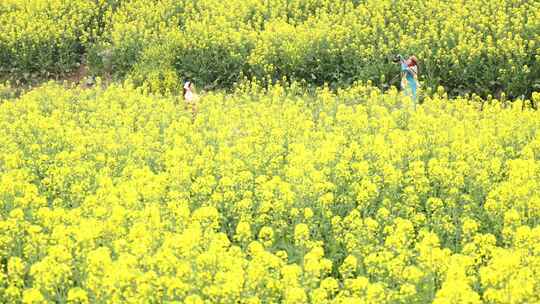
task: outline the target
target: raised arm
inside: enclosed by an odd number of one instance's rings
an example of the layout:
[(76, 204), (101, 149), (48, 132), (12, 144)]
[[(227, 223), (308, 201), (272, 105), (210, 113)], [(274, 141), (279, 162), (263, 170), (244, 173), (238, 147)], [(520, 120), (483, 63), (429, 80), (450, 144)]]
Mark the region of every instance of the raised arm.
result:
[(408, 68), (407, 64), (403, 61), (401, 61), (401, 71), (403, 72), (408, 70)]

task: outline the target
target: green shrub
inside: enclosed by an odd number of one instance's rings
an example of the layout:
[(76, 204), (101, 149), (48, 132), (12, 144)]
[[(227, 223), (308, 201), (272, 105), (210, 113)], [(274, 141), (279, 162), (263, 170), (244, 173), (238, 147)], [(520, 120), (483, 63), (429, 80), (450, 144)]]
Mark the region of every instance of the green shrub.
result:
[(52, 0), (48, 1), (40, 0), (5, 0), (0, 5), (0, 74), (3, 78), (22, 79), (26, 80), (36, 77), (59, 75), (70, 71), (77, 67), (85, 48), (88, 43), (95, 41), (99, 31), (101, 16), (114, 1), (99, 0), (91, 1)]

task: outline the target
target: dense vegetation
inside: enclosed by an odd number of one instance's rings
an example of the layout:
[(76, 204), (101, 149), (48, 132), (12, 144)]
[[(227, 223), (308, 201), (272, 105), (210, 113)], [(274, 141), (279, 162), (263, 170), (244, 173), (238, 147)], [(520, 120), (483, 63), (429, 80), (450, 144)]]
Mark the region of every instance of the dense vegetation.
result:
[(539, 165), (540, 153), (540, 119), (537, 112), (518, 102), (506, 106), (495, 100), (483, 105), (467, 99), (448, 100), (441, 91), (414, 112), (409, 101), (393, 91), (382, 95), (375, 89), (358, 85), (335, 95), (322, 88), (315, 97), (302, 94), (299, 89), (276, 86), (265, 92), (254, 86), (230, 95), (208, 94), (194, 122), (175, 100), (146, 96), (129, 87), (70, 91), (50, 84), (0, 106), (0, 213), (0, 299), (10, 303), (121, 303), (163, 303), (171, 300), (186, 303), (422, 303), (519, 303), (540, 301), (540, 227)]
[(93, 1), (49, 0), (4, 0), (0, 5), (0, 71), (17, 78), (50, 73), (57, 74), (76, 68), (83, 56), (95, 74), (111, 73), (118, 79), (128, 77), (158, 92), (177, 92), (183, 79), (188, 77), (205, 86), (218, 87), (231, 87), (245, 77), (276, 81), (285, 77), (291, 80), (302, 80), (310, 84), (348, 85), (357, 80), (370, 80), (377, 85), (387, 84), (399, 70), (388, 59), (396, 54), (415, 54), (420, 58), (422, 83), (432, 89), (442, 84), (452, 95), (474, 92), (482, 96), (498, 94), (503, 91), (510, 97), (529, 96), (540, 87), (540, 2), (516, 0), (481, 0), (459, 1), (418, 0), (406, 1), (378, 0), (356, 1), (306, 0), (235, 0), (231, 1), (209, 0), (97, 0)]
[[(540, 303), (540, 115), (540, 1), (506, 0), (331, 1), (327, 0), (1, 0), (0, 9), (0, 303), (32, 304), (43, 303), (231, 303), (285, 303), (289, 304), (402, 303), (472, 304)], [(399, 53), (419, 56), (424, 101), (418, 106), (390, 85), (399, 68), (389, 59)], [(193, 79), (198, 87), (226, 89), (203, 93), (193, 107), (187, 107), (178, 95), (186, 78)], [(87, 68), (96, 77), (93, 87), (69, 85), (73, 74), (85, 75)], [(29, 88), (46, 79), (67, 80), (63, 85), (52, 82)]]

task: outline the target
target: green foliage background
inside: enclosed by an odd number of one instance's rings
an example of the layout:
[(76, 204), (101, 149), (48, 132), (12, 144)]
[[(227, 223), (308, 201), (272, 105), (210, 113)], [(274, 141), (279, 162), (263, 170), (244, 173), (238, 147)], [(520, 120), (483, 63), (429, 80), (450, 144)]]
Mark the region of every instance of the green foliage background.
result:
[(318, 0), (233, 0), (229, 1), (207, 0), (107, 0), (83, 1), (5, 0), (0, 5), (0, 72), (11, 77), (26, 78), (36, 75), (58, 75), (76, 69), (84, 54), (94, 75), (112, 74), (117, 79), (131, 78), (138, 84), (147, 86), (150, 90), (164, 93), (177, 91), (183, 79), (188, 78), (203, 86), (229, 88), (245, 78), (272, 81), (285, 78), (317, 85), (347, 86), (358, 80), (370, 80), (376, 85), (383, 86), (398, 73), (398, 68), (388, 59), (396, 54), (414, 54), (420, 59), (421, 79), (425, 87), (434, 88), (439, 85), (446, 87), (451, 95), (473, 92), (483, 96), (505, 92), (512, 98), (540, 89), (540, 1), (496, 0), (447, 1), (425, 0), (399, 1), (390, 0), (342, 1)]

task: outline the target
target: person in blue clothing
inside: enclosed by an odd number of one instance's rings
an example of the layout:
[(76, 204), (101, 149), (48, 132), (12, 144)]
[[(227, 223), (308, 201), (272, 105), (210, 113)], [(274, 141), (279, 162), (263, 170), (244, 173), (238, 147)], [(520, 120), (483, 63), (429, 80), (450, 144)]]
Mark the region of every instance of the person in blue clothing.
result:
[(415, 108), (417, 103), (417, 93), (419, 88), (418, 77), (418, 61), (415, 56), (411, 56), (407, 59), (400, 58), (401, 68), (401, 73), (402, 77), (401, 84), (402, 90), (404, 91), (405, 95), (411, 97), (413, 101)]

